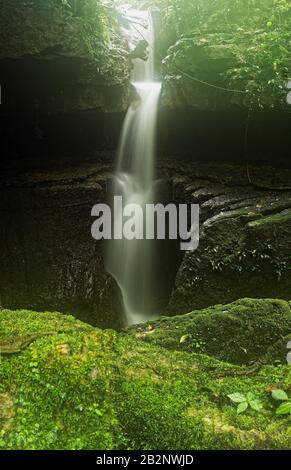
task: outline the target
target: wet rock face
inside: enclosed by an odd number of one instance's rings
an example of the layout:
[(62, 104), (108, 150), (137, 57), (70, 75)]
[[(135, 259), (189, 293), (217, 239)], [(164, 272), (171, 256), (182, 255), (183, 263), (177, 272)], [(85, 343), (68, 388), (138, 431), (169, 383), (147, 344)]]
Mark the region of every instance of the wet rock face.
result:
[[(157, 302), (157, 311), (164, 314), (167, 305), (167, 313), (178, 314), (220, 303), (227, 303), (243, 297), (268, 297), (289, 299), (291, 279), (289, 266), (291, 230), (291, 205), (290, 170), (281, 170), (264, 167), (244, 167), (236, 165), (203, 164), (161, 160), (157, 168), (159, 203), (200, 203), (201, 237), (198, 250), (184, 254), (179, 249), (179, 244), (160, 241), (156, 266), (159, 271), (160, 287)], [(119, 291), (114, 281), (105, 271), (103, 263), (103, 247), (101, 242), (96, 242), (91, 235), (92, 216), (91, 211), (94, 204), (107, 201), (107, 189), (111, 179), (112, 163), (88, 164), (58, 167), (53, 170), (39, 170), (16, 174), (14, 170), (2, 175), (0, 183), (0, 214), (1, 220), (0, 243), (0, 287), (1, 305), (10, 308), (32, 308), (36, 310), (55, 310), (72, 313), (77, 317), (96, 325), (120, 327), (122, 323), (122, 305)]]
[(45, 2), (7, 0), (1, 4), (0, 15), (0, 69), (4, 111), (14, 113), (22, 109), (24, 105), (28, 113), (31, 108), (35, 113), (46, 112), (67, 112), (79, 110), (98, 109), (105, 111), (125, 110), (128, 105), (130, 64), (127, 58), (126, 47), (116, 28), (114, 40), (110, 41), (104, 31), (104, 26), (96, 4), (91, 14), (75, 14), (74, 9), (64, 2), (49, 0)]
[[(123, 307), (120, 292), (113, 278), (106, 273), (104, 266), (104, 242), (92, 239), (91, 228), (95, 218), (90, 215), (94, 204), (109, 202), (110, 186), (112, 171), (112, 163), (89, 164), (72, 167), (37, 170), (15, 176), (15, 170), (7, 170), (0, 182), (0, 209), (1, 219), (0, 244), (0, 260), (2, 267), (0, 275), (0, 293), (1, 305), (12, 308), (32, 308), (39, 311), (52, 310), (72, 313), (78, 318), (95, 325), (119, 328), (124, 325)], [(175, 276), (180, 254), (176, 251), (176, 242), (159, 241), (155, 266), (157, 279), (161, 278), (155, 295), (157, 311), (164, 309), (168, 301)], [(169, 188), (160, 182), (156, 186), (161, 200), (167, 201)]]
[(106, 200), (106, 189), (109, 178), (109, 168), (101, 165), (97, 167), (70, 168), (63, 171), (37, 172), (2, 181), (1, 196), (1, 231), (0, 235), (1, 253), (0, 295), (2, 305), (9, 305), (18, 308), (32, 307), (39, 311), (59, 309), (64, 312), (69, 311), (78, 317), (93, 324), (118, 326), (121, 320), (119, 296), (116, 287), (103, 268), (102, 244), (93, 240), (91, 236), (91, 226), (92, 222), (91, 211), (93, 205)]
[(186, 253), (179, 269), (169, 305), (168, 311), (172, 313), (184, 312), (218, 303), (225, 303), (243, 297), (278, 297), (290, 299), (291, 276), (289, 267), (291, 227), (291, 174), (289, 170), (278, 170), (261, 167), (247, 167), (224, 165), (190, 164), (181, 166), (181, 172), (170, 165), (170, 175), (177, 198), (184, 202), (198, 203), (200, 207), (201, 224), (200, 229), (200, 245), (196, 251)]

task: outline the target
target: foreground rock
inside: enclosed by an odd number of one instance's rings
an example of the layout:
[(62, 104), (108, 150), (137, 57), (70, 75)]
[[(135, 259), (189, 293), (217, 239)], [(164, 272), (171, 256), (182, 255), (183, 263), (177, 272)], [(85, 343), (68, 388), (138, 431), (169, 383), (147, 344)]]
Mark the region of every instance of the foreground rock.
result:
[[(291, 432), (289, 416), (276, 416), (275, 411), (278, 405), (270, 396), (270, 390), (280, 388), (290, 393), (290, 367), (266, 365), (252, 375), (245, 374), (241, 367), (223, 363), (203, 354), (173, 351), (153, 344), (146, 344), (142, 338), (131, 335), (118, 335), (112, 331), (102, 331), (57, 313), (41, 313), (1, 310), (0, 315), (0, 345), (3, 351), (0, 372), (0, 448), (5, 449), (215, 449), (291, 449)], [(229, 400), (228, 395), (237, 392), (245, 394), (250, 393), (260, 402), (263, 408), (259, 411), (249, 409), (243, 414), (237, 414), (236, 405)], [(184, 317), (187, 325), (189, 317)]]
[(227, 305), (219, 305), (201, 310), (197, 310), (185, 315), (173, 317), (163, 317), (148, 325), (138, 325), (131, 328), (130, 332), (134, 333), (136, 337), (152, 344), (161, 346), (172, 350), (202, 353), (230, 363), (244, 365), (269, 363), (278, 364), (286, 364), (286, 347), (291, 335), (291, 303), (283, 300), (267, 299), (242, 299)]

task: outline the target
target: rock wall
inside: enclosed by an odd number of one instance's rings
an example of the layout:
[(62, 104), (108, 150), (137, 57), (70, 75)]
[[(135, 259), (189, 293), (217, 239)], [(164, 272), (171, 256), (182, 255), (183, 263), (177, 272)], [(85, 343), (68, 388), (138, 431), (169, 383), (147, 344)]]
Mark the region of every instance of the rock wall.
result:
[(91, 227), (92, 223), (91, 212), (93, 205), (106, 200), (106, 188), (109, 178), (109, 166), (101, 165), (93, 167), (71, 167), (64, 170), (45, 171), (3, 179), (1, 186), (1, 227), (0, 234), (1, 254), (0, 295), (2, 305), (9, 305), (15, 308), (24, 308), (30, 306), (36, 310), (59, 310), (72, 313), (78, 317), (93, 324), (118, 326), (122, 322), (121, 307), (117, 290), (109, 276), (105, 273), (102, 255), (102, 244), (94, 241), (91, 235)]
[(266, 167), (239, 166), (197, 163), (197, 164), (169, 165), (169, 174), (177, 200), (199, 204), (201, 220), (200, 246), (196, 251), (186, 253), (179, 269), (169, 305), (169, 313), (186, 312), (194, 307), (199, 308), (218, 303), (225, 303), (243, 297), (278, 297), (289, 299), (291, 282), (290, 269), (291, 211), (291, 170), (277, 170)]
[(92, 3), (91, 12), (80, 14), (72, 8), (69, 3), (58, 0), (38, 1), (9, 0), (1, 2), (0, 15), (0, 78), (2, 89), (2, 101), (1, 112), (5, 115), (12, 113), (16, 114), (25, 107), (26, 113), (59, 112), (63, 113), (79, 110), (100, 109), (104, 111), (123, 110), (127, 108), (129, 100), (129, 83), (130, 65), (127, 55), (127, 46), (120, 34), (113, 9), (107, 14), (97, 2)]
[[(289, 265), (291, 230), (290, 216), (291, 204), (290, 170), (234, 165), (178, 162), (172, 159), (158, 161), (157, 176), (158, 202), (199, 203), (201, 216), (201, 238), (198, 250), (184, 255), (179, 249), (179, 244), (160, 241), (157, 247), (155, 275), (159, 284), (159, 294), (156, 299), (157, 312), (177, 314), (219, 303), (227, 303), (242, 297), (269, 297), (289, 299), (291, 280)], [(2, 174), (0, 185), (0, 215), (1, 219), (0, 242), (0, 293), (2, 306), (13, 308), (32, 308), (36, 310), (57, 310), (71, 313), (92, 324), (121, 327), (123, 319), (119, 289), (103, 269), (103, 243), (94, 241), (91, 236), (91, 210), (94, 204), (106, 201), (112, 172), (112, 164), (104, 162), (98, 164), (68, 165), (55, 168), (16, 173), (14, 169)]]

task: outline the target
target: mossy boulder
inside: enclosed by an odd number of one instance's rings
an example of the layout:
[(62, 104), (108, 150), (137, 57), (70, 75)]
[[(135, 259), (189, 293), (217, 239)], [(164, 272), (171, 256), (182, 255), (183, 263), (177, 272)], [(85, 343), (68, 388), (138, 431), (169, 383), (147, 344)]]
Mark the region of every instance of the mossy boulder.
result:
[[(2, 428), (0, 446), (5, 448), (38, 449), (114, 448), (119, 441), (119, 431), (112, 400), (116, 350), (115, 351), (116, 336), (115, 332), (96, 330), (79, 322), (73, 318), (52, 313), (37, 314), (26, 311), (9, 312), (4, 310), (0, 312), (1, 333), (0, 345), (3, 350), (1, 361), (1, 394), (6, 397), (6, 411), (2, 413)], [(8, 345), (18, 344), (29, 337), (33, 338), (30, 345), (23, 345), (22, 351), (17, 354), (9, 352)], [(8, 405), (11, 410), (9, 415), (7, 409)]]
[(134, 332), (135, 336), (151, 344), (162, 346), (171, 350), (201, 353), (214, 357), (220, 360), (236, 364), (249, 364), (262, 360), (270, 362), (286, 364), (286, 351), (287, 339), (291, 332), (291, 303), (286, 301), (275, 299), (242, 299), (227, 305), (219, 305), (201, 310), (196, 310), (188, 314), (174, 317), (164, 317), (150, 324), (140, 325), (131, 328), (130, 332)]
[[(291, 449), (290, 417), (275, 416), (276, 403), (270, 398), (270, 390), (278, 386), (290, 394), (291, 370), (288, 366), (264, 366), (255, 375), (240, 374), (241, 367), (221, 362), (206, 355), (172, 350), (153, 344), (149, 344), (132, 334), (120, 335), (112, 331), (96, 329), (61, 314), (2, 310), (0, 314), (0, 345), (2, 349), (0, 373), (0, 448), (5, 449), (224, 449)], [(260, 412), (249, 409), (242, 415), (238, 415), (235, 406), (227, 396), (234, 392), (253, 393), (263, 406)], [(18, 352), (11, 350), (14, 343), (18, 343)]]
[[(270, 398), (270, 387), (281, 387), (286, 390), (290, 390), (291, 370), (288, 366), (273, 367), (267, 366), (254, 376), (238, 375), (240, 368), (222, 363), (202, 354), (191, 354), (168, 350), (132, 339), (123, 337), (123, 379), (121, 385), (121, 411), (120, 419), (132, 448), (158, 449), (266, 449), (291, 447), (290, 417), (280, 420), (275, 417), (274, 404)], [(260, 414), (250, 411), (243, 415), (237, 415), (236, 406), (229, 400), (228, 395), (236, 392), (253, 393), (262, 403), (264, 408)]]

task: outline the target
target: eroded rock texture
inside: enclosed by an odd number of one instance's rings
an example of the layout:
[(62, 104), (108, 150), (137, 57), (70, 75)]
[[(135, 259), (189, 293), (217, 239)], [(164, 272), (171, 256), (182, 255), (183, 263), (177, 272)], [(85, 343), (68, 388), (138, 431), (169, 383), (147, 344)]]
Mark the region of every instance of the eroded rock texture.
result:
[[(160, 179), (157, 185), (159, 202), (199, 203), (201, 215), (201, 238), (198, 250), (183, 254), (179, 249), (179, 244), (160, 241), (156, 253), (156, 266), (160, 288), (156, 304), (158, 313), (163, 313), (169, 300), (167, 311), (172, 314), (184, 313), (218, 303), (227, 303), (242, 297), (269, 297), (289, 299), (291, 279), (290, 271), (291, 205), (290, 171), (269, 168), (167, 161), (159, 160), (157, 174)], [(0, 185), (0, 212), (1, 220), (0, 243), (0, 292), (2, 305), (11, 308), (32, 308), (38, 310), (58, 310), (71, 313), (94, 324), (118, 327), (123, 316), (118, 288), (104, 270), (102, 243), (94, 241), (91, 236), (91, 210), (94, 204), (107, 201), (107, 190), (112, 175), (112, 165), (108, 163), (88, 164), (58, 167), (53, 170), (40, 170), (16, 174), (14, 170), (2, 174)]]
[(272, 168), (207, 164), (184, 164), (178, 167), (170, 163), (169, 168), (169, 177), (172, 182), (174, 194), (179, 201), (199, 204), (201, 217), (201, 234), (199, 248), (194, 252), (186, 253), (179, 269), (169, 306), (169, 313), (186, 312), (194, 308), (199, 308), (218, 303), (225, 303), (243, 297), (273, 297), (290, 298), (291, 275), (290, 270), (291, 210), (291, 170), (277, 170)]
[(93, 205), (106, 200), (106, 193), (109, 176), (109, 169), (105, 164), (93, 167), (71, 168), (64, 170), (46, 171), (26, 174), (10, 179), (3, 177), (1, 192), (1, 228), (0, 232), (1, 256), (0, 292), (2, 305), (9, 305), (15, 308), (24, 308), (29, 306), (37, 310), (57, 309), (66, 312), (70, 312), (91, 323), (117, 326), (120, 319), (120, 307), (111, 278), (104, 271), (102, 254), (102, 244), (93, 240), (91, 233), (92, 218), (91, 213)]

